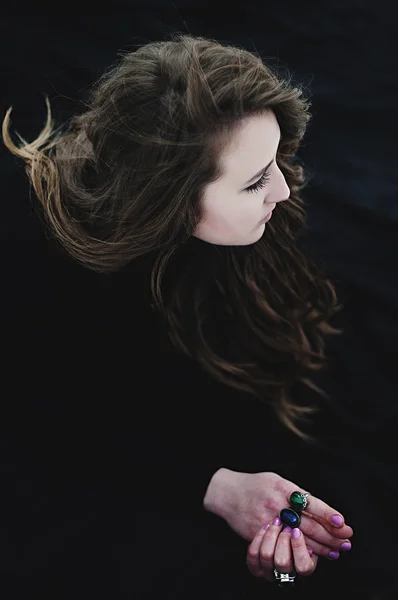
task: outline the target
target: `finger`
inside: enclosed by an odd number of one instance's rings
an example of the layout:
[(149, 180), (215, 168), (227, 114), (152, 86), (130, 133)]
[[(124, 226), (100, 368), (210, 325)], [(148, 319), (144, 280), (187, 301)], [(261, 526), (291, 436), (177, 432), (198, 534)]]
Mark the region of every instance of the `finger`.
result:
[[(289, 527), (285, 527), (279, 535), (276, 545), (275, 549), (274, 558), (274, 565), (277, 570), (281, 573), (287, 573), (289, 574), (294, 572), (294, 567), (293, 554), (291, 544), (291, 535), (292, 529)], [(306, 555), (309, 557), (308, 550)], [(303, 542), (303, 543), (305, 547), (305, 542)]]
[(334, 549), (323, 545), (318, 543), (317, 541), (307, 537), (308, 536), (304, 536), (305, 542), (307, 546), (312, 549), (314, 553), (320, 557), (325, 558), (331, 560), (337, 560), (340, 555), (340, 551)]
[(249, 570), (254, 576), (259, 577), (263, 576), (263, 570), (260, 563), (259, 553), (263, 538), (269, 526), (270, 525), (266, 525), (259, 530), (248, 547), (246, 559), (246, 562)]
[[(319, 543), (319, 544), (328, 548), (334, 551), (346, 550), (350, 548), (351, 544), (347, 538), (341, 539), (334, 536), (319, 523), (303, 514), (301, 518), (300, 528), (304, 535)], [(326, 554), (323, 552), (322, 557)]]
[(337, 528), (326, 521), (322, 518), (311, 514), (306, 511), (303, 511), (302, 515), (306, 515), (309, 518), (311, 518), (320, 524), (326, 529), (333, 535), (338, 538), (343, 539), (352, 537), (353, 533), (353, 529), (349, 525), (345, 524), (341, 527)]
[(270, 581), (274, 581), (274, 576), (273, 572), (274, 566), (274, 556), (277, 539), (282, 529), (282, 524), (280, 518), (276, 517), (271, 524), (263, 538), (259, 553), (260, 564), (264, 571), (264, 577)]
[(312, 574), (316, 569), (316, 564), (311, 557), (303, 535), (299, 528), (294, 528), (291, 533), (291, 539), (290, 539), (294, 563), (294, 567), (298, 575), (308, 576)]
[(319, 558), (318, 555), (315, 554), (315, 552), (313, 552), (311, 548), (307, 547), (308, 552), (309, 551), (311, 559), (314, 564), (314, 569), (315, 571), (318, 563)]
[(307, 505), (305, 511), (322, 519), (333, 526), (336, 530), (344, 525), (344, 519), (343, 515), (318, 498), (314, 496), (310, 495), (307, 501)]

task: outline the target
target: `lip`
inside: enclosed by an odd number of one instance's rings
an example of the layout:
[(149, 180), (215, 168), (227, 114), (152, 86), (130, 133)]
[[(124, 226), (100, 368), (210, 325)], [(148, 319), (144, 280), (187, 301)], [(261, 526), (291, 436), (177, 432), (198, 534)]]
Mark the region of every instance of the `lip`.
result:
[(273, 210), (271, 211), (259, 222), (264, 223), (270, 220), (271, 216), (272, 216)]

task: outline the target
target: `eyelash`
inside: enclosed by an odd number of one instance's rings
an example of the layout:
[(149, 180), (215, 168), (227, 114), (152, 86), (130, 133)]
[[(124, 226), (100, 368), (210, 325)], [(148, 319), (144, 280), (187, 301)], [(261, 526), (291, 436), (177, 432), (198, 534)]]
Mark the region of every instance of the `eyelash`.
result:
[(270, 178), (270, 174), (266, 171), (258, 181), (247, 188), (246, 189), (247, 192), (255, 192), (264, 187), (268, 183)]

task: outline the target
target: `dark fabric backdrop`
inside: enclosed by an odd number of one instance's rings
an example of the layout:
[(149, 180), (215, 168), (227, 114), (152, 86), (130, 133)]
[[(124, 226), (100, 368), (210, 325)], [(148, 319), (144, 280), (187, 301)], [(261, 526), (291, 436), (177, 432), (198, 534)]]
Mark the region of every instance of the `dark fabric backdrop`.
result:
[[(333, 373), (320, 376), (321, 384), (332, 394), (325, 424), (325, 442), (335, 453), (335, 466), (322, 475), (336, 498), (344, 495), (347, 522), (355, 528), (352, 553), (341, 558), (347, 565), (361, 563), (371, 588), (383, 590), (384, 598), (398, 598), (393, 581), (396, 568), (396, 500), (398, 492), (396, 437), (397, 433), (398, 253), (398, 182), (396, 162), (398, 87), (397, 19), (393, 9), (381, 8), (381, 4), (349, 1), (336, 3), (300, 3), (256, 2), (234, 9), (232, 5), (185, 2), (148, 2), (145, 8), (128, 8), (118, 3), (108, 14), (70, 11), (58, 16), (11, 10), (0, 24), (0, 66), (1, 112), (13, 104), (13, 126), (27, 139), (36, 135), (43, 123), (45, 112), (43, 93), (49, 94), (57, 121), (70, 117), (78, 100), (83, 100), (91, 83), (117, 58), (117, 51), (167, 36), (174, 29), (238, 44), (257, 51), (272, 64), (286, 65), (296, 81), (305, 83), (312, 95), (313, 115), (300, 155), (313, 177), (304, 194), (308, 209), (308, 221), (303, 242), (330, 272), (345, 308), (337, 322), (344, 327), (344, 335), (329, 341), (328, 349), (336, 364)], [(8, 318), (10, 290), (15, 313), (29, 314), (29, 299), (43, 283), (45, 244), (27, 197), (23, 169), (2, 147), (0, 168), (1, 182), (1, 212), (2, 326), (5, 341), (11, 339), (18, 323)], [(24, 379), (24, 361), (5, 346), (3, 350), (4, 371), (18, 364), (17, 377)], [(12, 572), (12, 561), (9, 555), (3, 560), (3, 572)], [(3, 474), (9, 473), (11, 456), (2, 459)], [(0, 404), (7, 405), (7, 388)], [(0, 521), (0, 534), (7, 531)], [(2, 419), (2, 428), (7, 429), (7, 421)]]

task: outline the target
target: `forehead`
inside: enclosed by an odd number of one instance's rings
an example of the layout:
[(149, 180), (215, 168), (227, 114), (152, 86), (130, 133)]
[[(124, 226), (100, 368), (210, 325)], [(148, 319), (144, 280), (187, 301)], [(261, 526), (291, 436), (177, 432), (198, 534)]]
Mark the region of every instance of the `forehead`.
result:
[(277, 119), (272, 111), (268, 111), (264, 114), (249, 117), (239, 123), (230, 136), (228, 145), (221, 154), (220, 160), (224, 172), (232, 174), (234, 172), (240, 175), (245, 175), (247, 179), (258, 170), (265, 166), (274, 158), (280, 138), (280, 129)]

